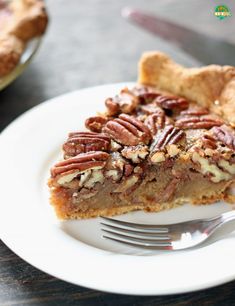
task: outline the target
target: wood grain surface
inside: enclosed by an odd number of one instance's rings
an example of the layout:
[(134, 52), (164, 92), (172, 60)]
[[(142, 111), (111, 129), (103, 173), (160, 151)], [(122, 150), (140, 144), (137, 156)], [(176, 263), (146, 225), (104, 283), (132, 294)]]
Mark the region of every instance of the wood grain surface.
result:
[[(0, 130), (25, 111), (46, 100), (69, 91), (85, 87), (108, 83), (137, 80), (137, 61), (143, 51), (148, 50), (160, 50), (166, 52), (179, 62), (188, 66), (199, 65), (197, 61), (170, 44), (159, 39), (128, 23), (121, 18), (120, 13), (122, 7), (127, 5), (151, 11), (164, 17), (203, 32), (235, 42), (235, 4), (233, 0), (222, 2), (230, 7), (233, 17), (220, 21), (212, 15), (216, 4), (222, 4), (216, 0), (150, 0), (146, 1), (138, 0), (117, 0), (47, 0), (47, 4), (50, 17), (50, 25), (39, 52), (27, 71), (10, 86), (0, 93)], [(78, 305), (85, 306), (158, 305), (217, 305), (225, 306), (235, 305), (235, 281), (218, 287), (193, 293), (165, 296), (141, 297), (109, 294), (72, 285), (50, 276), (40, 271), (26, 263), (0, 242), (0, 306), (11, 305)], [(222, 264), (215, 261), (215, 267)]]

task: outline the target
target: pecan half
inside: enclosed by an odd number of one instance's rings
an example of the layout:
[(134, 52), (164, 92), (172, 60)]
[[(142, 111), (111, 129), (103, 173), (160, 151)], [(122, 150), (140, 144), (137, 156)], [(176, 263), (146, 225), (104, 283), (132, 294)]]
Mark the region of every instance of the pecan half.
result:
[(170, 157), (173, 157), (179, 153), (180, 151), (175, 145), (185, 137), (185, 132), (179, 129), (174, 127), (173, 125), (170, 125), (165, 127), (161, 133), (159, 133), (153, 142), (150, 148), (151, 152), (150, 155), (150, 159), (152, 163), (157, 163), (165, 161), (165, 153), (161, 151), (166, 149)]
[(160, 109), (153, 114), (147, 117), (144, 123), (149, 129), (152, 135), (154, 135), (156, 134), (158, 130), (163, 128), (165, 123), (165, 114), (163, 110)]
[(108, 120), (109, 119), (99, 116), (93, 116), (95, 117), (90, 117), (86, 119), (85, 124), (86, 128), (93, 132), (101, 132), (101, 131), (103, 127), (106, 123)]
[(211, 130), (214, 135), (215, 136), (217, 140), (221, 141), (224, 145), (228, 146), (230, 149), (235, 150), (235, 134), (234, 130), (225, 125), (223, 125), (219, 127), (213, 127)]
[(217, 118), (216, 118), (209, 116), (204, 116), (200, 117), (194, 116), (190, 116), (192, 117), (184, 117), (176, 121), (175, 125), (183, 129), (208, 129), (215, 126), (219, 126), (223, 124), (224, 122)]
[(109, 117), (110, 116), (113, 116), (119, 113), (120, 111), (120, 107), (118, 102), (119, 102), (118, 96), (117, 96), (113, 98), (108, 98), (105, 100), (105, 104), (107, 108), (108, 112)]
[(80, 172), (91, 169), (99, 169), (104, 167), (108, 158), (109, 158), (109, 154), (105, 152), (99, 151), (95, 152), (82, 153), (74, 157), (72, 157), (68, 159), (57, 163), (51, 170), (51, 175), (52, 177), (56, 177), (57, 175), (66, 174), (75, 172), (74, 171), (79, 173)]
[(159, 106), (158, 107), (156, 103), (151, 103), (149, 104), (140, 106), (140, 110), (144, 113), (148, 115), (150, 115), (154, 113), (160, 113), (160, 112), (164, 113), (164, 112)]
[(193, 107), (195, 108), (191, 108), (187, 110), (181, 112), (180, 115), (181, 116), (199, 116), (206, 115), (210, 112), (205, 108)]
[(163, 109), (172, 110), (176, 109), (179, 110), (187, 109), (189, 105), (189, 103), (186, 99), (179, 97), (171, 96), (167, 96), (161, 95), (157, 97), (155, 97), (157, 98), (153, 101), (156, 102), (158, 106), (162, 107)]
[(168, 125), (170, 126), (166, 126), (161, 133), (159, 133), (153, 142), (150, 149), (155, 152), (163, 149), (167, 146), (165, 145), (175, 144), (179, 142), (185, 135), (185, 132), (177, 128), (172, 125)]
[(206, 134), (204, 134), (202, 138), (202, 143), (205, 148), (214, 149), (216, 149), (217, 148), (216, 139), (210, 135)]
[(154, 101), (154, 99), (156, 99), (159, 95), (160, 97), (160, 94), (155, 92), (144, 92), (146, 93), (142, 93), (138, 95), (139, 100), (141, 104), (148, 104)]
[(76, 156), (77, 154), (84, 153), (91, 151), (106, 151), (109, 149), (110, 143), (110, 137), (106, 135), (97, 133), (87, 132), (72, 132), (74, 133), (70, 133), (68, 138), (66, 142), (64, 143), (63, 147), (64, 153), (66, 158), (72, 156)]
[(110, 98), (106, 99), (105, 104), (107, 108), (108, 112), (108, 115), (113, 116), (118, 114), (119, 113), (125, 113), (129, 114), (130, 113), (135, 109), (139, 102), (138, 98), (127, 88), (125, 88), (120, 92), (121, 93), (113, 98)]
[(143, 104), (147, 104), (152, 102), (156, 97), (160, 95), (160, 93), (156, 92), (156, 90), (154, 88), (141, 85), (138, 85), (132, 89), (133, 94), (137, 96), (139, 100), (139, 103)]
[(119, 117), (113, 120), (108, 121), (103, 129), (103, 132), (107, 133), (112, 138), (119, 143), (123, 144), (124, 145), (129, 145), (148, 144), (151, 138), (151, 134), (147, 126), (145, 126), (142, 122), (135, 118), (125, 114), (121, 114)]

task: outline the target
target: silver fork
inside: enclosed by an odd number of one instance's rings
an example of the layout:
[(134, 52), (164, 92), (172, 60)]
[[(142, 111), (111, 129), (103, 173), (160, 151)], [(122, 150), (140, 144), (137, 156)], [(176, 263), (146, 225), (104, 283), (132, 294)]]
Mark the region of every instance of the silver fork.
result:
[(102, 226), (101, 230), (105, 233), (103, 237), (107, 239), (125, 244), (131, 246), (154, 250), (179, 250), (193, 247), (203, 242), (207, 239), (220, 227), (226, 223), (235, 219), (235, 211), (230, 211), (212, 218), (193, 220), (175, 224), (157, 225), (141, 224), (133, 223), (102, 217), (102, 222), (100, 222)]

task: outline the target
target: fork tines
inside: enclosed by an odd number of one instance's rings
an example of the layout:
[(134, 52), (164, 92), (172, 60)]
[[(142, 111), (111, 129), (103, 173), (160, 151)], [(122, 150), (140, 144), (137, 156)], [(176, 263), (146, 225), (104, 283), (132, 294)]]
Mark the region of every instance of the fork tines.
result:
[(132, 246), (144, 248), (149, 249), (164, 250), (168, 250), (172, 249), (171, 239), (169, 235), (169, 229), (163, 225), (158, 226), (154, 225), (143, 224), (139, 224), (122, 221), (114, 219), (110, 219), (105, 217), (100, 217), (104, 220), (100, 223), (105, 227), (100, 228), (105, 234), (102, 236), (107, 239), (123, 243)]

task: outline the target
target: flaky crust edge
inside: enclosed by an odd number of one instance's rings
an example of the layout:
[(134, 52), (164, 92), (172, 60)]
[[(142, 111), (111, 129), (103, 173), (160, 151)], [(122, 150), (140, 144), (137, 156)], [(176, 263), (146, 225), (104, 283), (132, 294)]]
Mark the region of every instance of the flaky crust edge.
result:
[(20, 0), (11, 2), (9, 6), (12, 13), (12, 18), (6, 29), (2, 29), (0, 36), (0, 78), (6, 75), (12, 71), (18, 63), (25, 48), (27, 42), (31, 39), (35, 37), (40, 36), (44, 33), (47, 27), (48, 19), (43, 0)]
[(40, 36), (45, 32), (47, 25), (48, 21), (48, 17), (46, 11), (44, 0), (20, 0), (16, 1), (13, 1), (9, 6), (12, 13), (12, 22), (8, 29), (8, 34), (13, 35), (24, 42), (26, 42), (31, 39), (35, 37)]
[(166, 90), (174, 94), (182, 96), (199, 104), (204, 107), (208, 108), (212, 111), (223, 117), (230, 124), (235, 128), (235, 67), (229, 66), (210, 65), (198, 68), (186, 68), (176, 63), (164, 53), (152, 51), (143, 54), (139, 62), (139, 73), (138, 82), (142, 84), (158, 87), (159, 89)]

